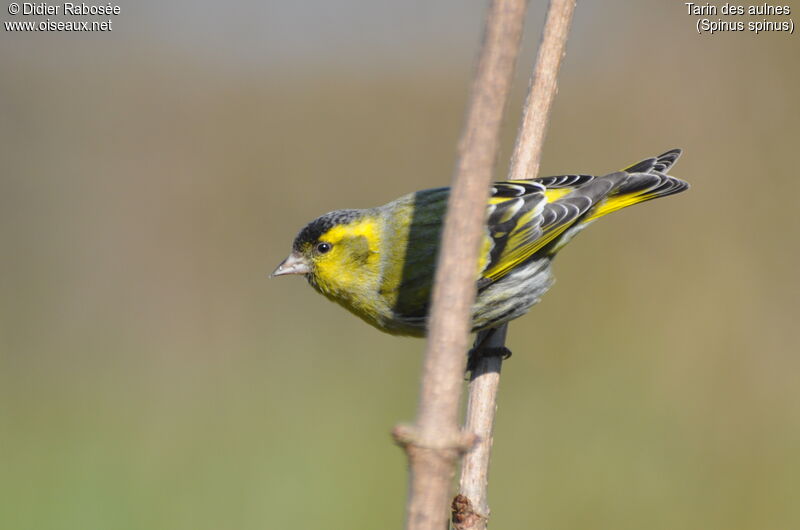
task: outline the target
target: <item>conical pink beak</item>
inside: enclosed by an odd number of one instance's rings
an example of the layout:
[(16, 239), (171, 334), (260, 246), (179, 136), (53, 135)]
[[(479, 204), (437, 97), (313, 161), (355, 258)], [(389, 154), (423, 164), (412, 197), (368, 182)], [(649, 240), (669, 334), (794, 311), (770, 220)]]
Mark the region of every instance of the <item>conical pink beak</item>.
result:
[(300, 254), (296, 252), (292, 252), (284, 261), (280, 263), (270, 276), (270, 278), (283, 275), (296, 274), (307, 274), (311, 272), (309, 265), (305, 258)]

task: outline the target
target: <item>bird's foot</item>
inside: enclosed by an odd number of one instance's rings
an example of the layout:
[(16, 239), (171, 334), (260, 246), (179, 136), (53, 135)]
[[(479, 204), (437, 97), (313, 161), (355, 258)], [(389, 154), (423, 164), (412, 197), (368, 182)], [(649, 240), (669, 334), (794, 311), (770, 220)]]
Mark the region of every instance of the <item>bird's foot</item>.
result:
[(472, 373), (477, 367), (481, 359), (489, 357), (499, 357), (503, 360), (506, 360), (512, 356), (512, 353), (510, 349), (504, 346), (498, 347), (477, 346), (471, 349), (468, 355), (467, 372)]

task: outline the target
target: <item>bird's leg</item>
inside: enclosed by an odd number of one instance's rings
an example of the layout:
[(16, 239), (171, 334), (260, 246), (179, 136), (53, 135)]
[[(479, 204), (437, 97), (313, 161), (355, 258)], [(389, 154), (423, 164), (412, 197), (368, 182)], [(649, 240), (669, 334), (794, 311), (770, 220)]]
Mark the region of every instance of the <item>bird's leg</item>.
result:
[(497, 328), (493, 328), (481, 331), (477, 333), (473, 348), (469, 351), (468, 358), (467, 371), (472, 372), (476, 367), (481, 358), (488, 357), (498, 356), (505, 360), (512, 356), (512, 352), (505, 345), (505, 341), (507, 329), (507, 324), (504, 324)]

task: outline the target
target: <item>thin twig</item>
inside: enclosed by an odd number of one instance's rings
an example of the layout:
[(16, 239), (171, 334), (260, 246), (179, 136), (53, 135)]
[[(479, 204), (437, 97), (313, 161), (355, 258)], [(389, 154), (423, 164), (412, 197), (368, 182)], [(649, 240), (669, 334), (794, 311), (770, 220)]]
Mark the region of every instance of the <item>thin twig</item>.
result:
[[(457, 502), (453, 506), (453, 521), (455, 530), (463, 530), (485, 528), (489, 513), (487, 496), (489, 463), (493, 441), (493, 431), (502, 360), (501, 356), (486, 356), (479, 359), (470, 375), (465, 426), (465, 431), (474, 434), (477, 440), (474, 446), (465, 456), (462, 464), (459, 489), (459, 496), (467, 500), (461, 500), (461, 510), (457, 509)], [(486, 348), (501, 348), (505, 346), (507, 325), (504, 325), (493, 334), (489, 336), (482, 346)], [(470, 511), (465, 511), (467, 505)]]
[(510, 167), (509, 178), (515, 180), (536, 178), (539, 170), (542, 149), (551, 107), (557, 92), (557, 79), (561, 61), (565, 53), (567, 39), (575, 6), (576, 0), (551, 0), (537, 56), (536, 66), (530, 82), (529, 89), (525, 105), (522, 124), (518, 133)]
[(472, 443), (472, 438), (464, 435), (458, 426), (458, 410), (470, 328), (471, 312), (475, 297), (475, 273), (490, 184), (498, 150), (500, 129), (519, 46), (526, 0), (493, 0), (488, 13), (481, 50), (470, 98), (448, 205), (434, 285), (428, 338), (424, 360), (419, 408), (415, 426), (395, 429), (396, 438), (405, 448), (409, 458), (410, 478), (406, 525), (407, 530), (441, 530), (447, 526), (447, 507), (456, 460)]
[[(455, 530), (482, 530), (486, 528), (490, 511), (487, 499), (488, 473), (498, 390), (502, 359), (495, 357), (481, 357), (471, 375), (465, 431), (477, 436), (477, 442), (471, 451), (465, 455), (460, 481), (460, 493), (453, 501), (453, 517)], [(530, 83), (521, 127), (517, 137), (508, 179), (533, 179), (538, 173), (542, 148), (550, 111), (557, 89), (557, 76), (565, 48), (576, 0), (551, 0), (532, 78)], [(486, 347), (502, 348), (505, 344), (506, 325), (491, 337), (492, 343)]]

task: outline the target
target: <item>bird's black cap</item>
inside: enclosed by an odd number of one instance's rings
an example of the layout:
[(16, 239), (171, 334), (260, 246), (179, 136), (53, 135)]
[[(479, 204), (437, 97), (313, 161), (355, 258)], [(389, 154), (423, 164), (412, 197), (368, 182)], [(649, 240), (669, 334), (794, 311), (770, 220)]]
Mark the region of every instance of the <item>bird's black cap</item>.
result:
[(349, 209), (345, 210), (338, 210), (330, 212), (312, 221), (301, 230), (295, 239), (293, 245), (293, 250), (300, 251), (305, 245), (316, 243), (320, 237), (334, 227), (339, 225), (348, 224), (360, 217), (364, 213), (360, 210)]

